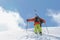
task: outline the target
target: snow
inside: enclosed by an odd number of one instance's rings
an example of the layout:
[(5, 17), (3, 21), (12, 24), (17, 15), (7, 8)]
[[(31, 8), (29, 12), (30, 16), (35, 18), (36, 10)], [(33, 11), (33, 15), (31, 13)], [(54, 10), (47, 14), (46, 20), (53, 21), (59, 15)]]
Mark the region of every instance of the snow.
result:
[[(53, 35), (59, 37), (60, 37), (60, 33), (59, 29), (60, 31), (60, 27), (48, 27), (49, 35)], [(47, 34), (47, 32), (46, 27), (41, 29), (43, 29), (43, 32)]]
[[(51, 40), (60, 40), (60, 35), (59, 34), (60, 32), (58, 31), (60, 27), (48, 27), (49, 30), (49, 34), (45, 35), (47, 32), (46, 32), (46, 29), (45, 29), (46, 27), (43, 27), (42, 29), (45, 30), (43, 31), (43, 35), (41, 36), (38, 35), (38, 38), (37, 38), (37, 35), (35, 34), (34, 33), (33, 30), (32, 31), (29, 31), (29, 28), (28, 31), (26, 32), (26, 30), (21, 28), (21, 27), (20, 30), (4, 31), (4, 32), (0, 32), (0, 40), (36, 40), (39, 39), (39, 40), (49, 40), (49, 36)], [(56, 31), (55, 31), (56, 30)], [(56, 32), (56, 33), (55, 33)]]

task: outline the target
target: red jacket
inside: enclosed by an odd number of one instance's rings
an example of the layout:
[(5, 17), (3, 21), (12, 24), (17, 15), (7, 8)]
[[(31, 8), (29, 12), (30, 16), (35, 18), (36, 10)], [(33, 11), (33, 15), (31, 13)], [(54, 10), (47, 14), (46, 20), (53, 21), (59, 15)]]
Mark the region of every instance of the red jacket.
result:
[(34, 25), (38, 24), (42, 24), (40, 23), (43, 22), (41, 23), (45, 23), (45, 20), (41, 18), (40, 17), (40, 21), (42, 21), (40, 22), (35, 22), (35, 18), (32, 18), (27, 20), (29, 22), (34, 22)]

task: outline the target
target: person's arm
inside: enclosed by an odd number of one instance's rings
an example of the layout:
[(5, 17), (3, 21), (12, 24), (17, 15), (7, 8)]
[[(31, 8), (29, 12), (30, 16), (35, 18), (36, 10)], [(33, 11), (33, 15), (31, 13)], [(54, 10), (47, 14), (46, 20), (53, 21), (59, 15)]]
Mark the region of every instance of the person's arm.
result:
[(31, 22), (35, 20), (35, 18), (30, 18), (32, 19), (27, 19), (28, 22)]
[(41, 18), (39, 19), (43, 22), (41, 23), (45, 23), (47, 22), (43, 19)]

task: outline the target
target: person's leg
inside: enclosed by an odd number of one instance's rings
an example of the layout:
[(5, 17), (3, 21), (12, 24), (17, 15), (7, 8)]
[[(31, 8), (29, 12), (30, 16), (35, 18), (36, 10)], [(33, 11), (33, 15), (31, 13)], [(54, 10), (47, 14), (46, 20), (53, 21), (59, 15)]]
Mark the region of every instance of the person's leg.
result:
[(43, 35), (42, 34), (42, 26), (41, 28), (40, 24), (38, 24), (38, 30), (39, 34)]
[(37, 25), (35, 25), (34, 30), (35, 34), (37, 34)]

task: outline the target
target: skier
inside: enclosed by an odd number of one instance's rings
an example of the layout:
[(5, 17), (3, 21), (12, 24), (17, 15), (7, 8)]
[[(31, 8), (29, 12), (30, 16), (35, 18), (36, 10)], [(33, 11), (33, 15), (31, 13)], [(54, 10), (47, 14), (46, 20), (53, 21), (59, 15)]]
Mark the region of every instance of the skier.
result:
[(37, 15), (33, 18), (29, 19), (27, 19), (27, 22), (34, 22), (34, 30), (35, 34), (40, 33), (38, 34), (42, 35), (42, 23), (45, 23), (45, 20), (41, 18)]

